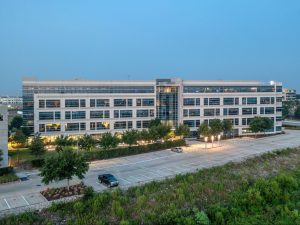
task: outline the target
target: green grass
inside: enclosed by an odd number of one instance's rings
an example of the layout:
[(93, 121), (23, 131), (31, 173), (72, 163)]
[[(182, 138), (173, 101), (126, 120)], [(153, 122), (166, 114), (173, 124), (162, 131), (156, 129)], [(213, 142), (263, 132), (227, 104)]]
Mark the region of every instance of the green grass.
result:
[(6, 183), (19, 180), (19, 179), (14, 173), (10, 173), (2, 176), (0, 176), (0, 184)]
[(158, 182), (153, 182), (137, 187), (132, 187), (125, 191), (118, 189), (96, 194), (91, 197), (73, 202), (58, 204), (53, 204), (50, 208), (37, 213), (7, 217), (0, 220), (0, 224), (72, 224), (76, 225), (87, 224), (158, 224), (171, 225), (182, 224), (186, 225), (199, 224), (206, 224), (209, 220), (211, 225), (257, 225), (262, 224), (271, 225), (295, 225), (300, 224), (299, 218), (300, 204), (300, 148), (295, 148), (277, 151), (258, 156), (241, 163), (230, 163), (223, 166), (215, 167), (184, 175), (179, 175), (174, 178)]

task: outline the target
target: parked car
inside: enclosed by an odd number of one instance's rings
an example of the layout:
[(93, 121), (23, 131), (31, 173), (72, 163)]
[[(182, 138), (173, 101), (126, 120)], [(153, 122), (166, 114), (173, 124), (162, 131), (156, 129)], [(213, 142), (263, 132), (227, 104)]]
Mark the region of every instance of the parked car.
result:
[(182, 153), (183, 151), (184, 150), (180, 147), (175, 147), (170, 150), (177, 153)]
[(103, 175), (99, 175), (98, 178), (99, 182), (104, 184), (108, 186), (109, 187), (111, 187), (118, 186), (119, 182), (112, 174), (101, 174)]

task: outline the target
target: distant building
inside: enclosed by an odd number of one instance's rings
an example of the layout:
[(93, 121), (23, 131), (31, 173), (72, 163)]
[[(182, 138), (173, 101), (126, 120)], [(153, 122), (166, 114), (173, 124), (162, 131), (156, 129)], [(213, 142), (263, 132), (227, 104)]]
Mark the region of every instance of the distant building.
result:
[(284, 88), (283, 91), (283, 101), (295, 101), (297, 96), (296, 91), (297, 90), (293, 89)]
[(157, 118), (169, 124), (174, 128), (181, 123), (190, 127), (191, 131), (195, 133), (201, 123), (208, 123), (214, 119), (228, 120), (233, 124), (235, 135), (246, 135), (250, 134), (249, 126), (250, 120), (256, 116), (269, 117), (273, 122), (273, 127), (267, 132), (272, 133), (281, 132), (282, 121), (282, 83), (273, 81), (266, 82), (258, 81), (223, 81), (185, 80), (177, 78), (175, 79), (138, 80), (123, 81), (101, 80), (96, 81), (80, 80), (57, 81), (23, 80), (23, 97), (24, 101), (23, 114), (24, 125), (33, 133), (39, 133), (43, 136), (54, 137), (60, 135), (68, 135), (99, 134), (106, 132), (122, 132), (129, 129), (140, 129), (148, 128), (150, 120)]
[(0, 104), (5, 105), (9, 106), (8, 107), (8, 108), (12, 108), (21, 109), (23, 105), (23, 101), (22, 97), (14, 96), (1, 96), (0, 99)]
[(8, 115), (7, 106), (0, 105), (0, 151), (2, 151), (2, 160), (0, 163), (0, 167), (7, 167), (8, 165)]

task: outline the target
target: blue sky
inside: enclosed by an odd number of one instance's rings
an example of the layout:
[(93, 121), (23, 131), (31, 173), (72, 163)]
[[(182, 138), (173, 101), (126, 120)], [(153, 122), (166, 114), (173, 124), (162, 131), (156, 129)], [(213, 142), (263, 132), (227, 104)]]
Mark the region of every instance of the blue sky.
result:
[(18, 0), (1, 0), (0, 9), (0, 95), (21, 94), (21, 79), (25, 76), (34, 76), (40, 79), (70, 79), (74, 78), (93, 79), (151, 79), (169, 77), (180, 77), (184, 79), (243, 79), (276, 80), (284, 82), (284, 86), (295, 88), (300, 92), (300, 0), (192, 0), (188, 1), (176, 0), (155, 0), (147, 1), (135, 0), (117, 1), (113, 0), (107, 1), (97, 0), (93, 1), (59, 0), (44, 1)]

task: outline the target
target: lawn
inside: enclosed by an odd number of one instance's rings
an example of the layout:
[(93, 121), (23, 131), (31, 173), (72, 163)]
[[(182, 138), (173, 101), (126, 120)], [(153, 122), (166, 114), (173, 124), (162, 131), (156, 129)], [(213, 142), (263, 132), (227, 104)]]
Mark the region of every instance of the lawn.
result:
[(53, 204), (51, 208), (36, 212), (29, 212), (16, 216), (8, 217), (0, 220), (0, 224), (72, 224), (76, 225), (83, 224), (120, 224), (124, 225), (131, 224), (156, 224), (173, 225), (179, 224), (190, 225), (194, 224), (229, 225), (257, 225), (262, 224), (271, 225), (295, 225), (300, 224), (299, 216), (300, 206), (300, 148), (293, 148), (265, 154), (245, 161), (241, 163), (230, 163), (222, 166), (206, 169), (158, 182), (153, 182), (137, 187), (133, 187), (126, 190), (114, 189), (114, 190), (87, 196), (81, 200), (60, 204)]
[(6, 183), (19, 180), (19, 179), (12, 171), (11, 173), (4, 175), (0, 176), (0, 184)]

